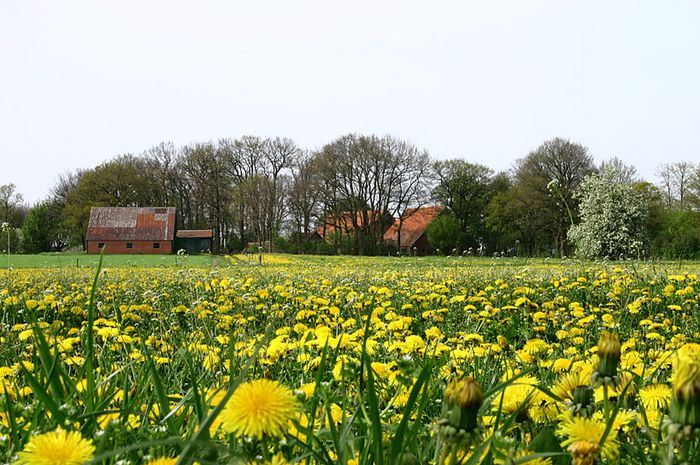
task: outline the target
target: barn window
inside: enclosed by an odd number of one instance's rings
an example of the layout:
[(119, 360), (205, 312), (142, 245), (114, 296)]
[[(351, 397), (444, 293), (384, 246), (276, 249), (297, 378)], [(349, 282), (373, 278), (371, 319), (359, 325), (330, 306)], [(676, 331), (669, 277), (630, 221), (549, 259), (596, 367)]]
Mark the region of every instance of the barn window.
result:
[(167, 212), (167, 208), (156, 208), (155, 211), (156, 214), (166, 214)]
[(159, 249), (160, 247), (160, 243), (158, 242), (154, 242), (153, 244), (153, 248), (155, 249)]
[(100, 249), (104, 248), (105, 244), (106, 243), (98, 243), (98, 249)]
[(133, 248), (133, 243), (129, 242), (126, 243), (126, 248), (129, 249)]

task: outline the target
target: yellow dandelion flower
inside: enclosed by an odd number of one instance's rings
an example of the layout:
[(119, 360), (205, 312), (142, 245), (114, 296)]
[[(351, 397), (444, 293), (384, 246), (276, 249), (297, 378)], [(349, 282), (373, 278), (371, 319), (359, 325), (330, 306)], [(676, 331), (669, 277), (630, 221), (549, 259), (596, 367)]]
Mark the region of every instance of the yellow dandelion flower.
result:
[(177, 462), (177, 458), (161, 457), (147, 461), (145, 465), (173, 465)]
[[(627, 431), (633, 424), (637, 419), (638, 415), (636, 411), (630, 410), (618, 410), (613, 422), (612, 430), (615, 431), (621, 431), (619, 430)], [(601, 411), (597, 411), (593, 416), (594, 419), (599, 421), (599, 422), (605, 423), (604, 413)]]
[(17, 465), (80, 465), (92, 459), (95, 449), (91, 441), (85, 439), (77, 432), (70, 432), (60, 429), (54, 431), (31, 437), (23, 451), (18, 453)]
[(548, 351), (551, 347), (543, 340), (538, 338), (534, 338), (527, 341), (524, 345), (523, 350), (528, 354), (533, 356), (542, 354)]
[(556, 402), (552, 398), (540, 391), (537, 391), (534, 395), (529, 405), (528, 414), (533, 421), (537, 423), (547, 423), (553, 421), (560, 415), (562, 410)]
[(643, 405), (646, 410), (655, 410), (667, 408), (670, 406), (672, 394), (672, 390), (669, 386), (662, 384), (655, 384), (642, 388), (639, 392), (639, 396)]
[(573, 362), (571, 359), (567, 358), (558, 358), (553, 362), (552, 369), (555, 373), (562, 372), (562, 371), (569, 370), (571, 367)]
[(499, 395), (492, 401), (492, 409), (497, 410), (500, 408), (502, 412), (510, 414), (520, 410), (525, 410), (532, 403), (538, 382), (537, 379), (530, 375), (524, 375), (505, 387)]
[[(598, 445), (605, 431), (606, 427), (605, 423), (596, 419), (577, 416), (573, 417), (567, 415), (558, 426), (557, 431), (559, 435), (567, 438), (560, 444), (564, 447), (577, 443), (583, 442)], [(618, 456), (619, 450), (619, 445), (617, 441), (615, 431), (612, 431), (608, 436), (602, 446), (602, 454), (604, 458), (611, 460)]]
[(291, 390), (276, 381), (263, 379), (242, 383), (236, 390), (220, 414), (223, 431), (241, 436), (255, 437), (261, 439), (264, 435), (276, 437), (281, 437), (289, 421), (296, 413), (297, 409), (295, 398)]
[[(650, 429), (657, 431), (660, 429), (662, 422), (664, 418), (664, 414), (660, 410), (654, 409), (649, 409), (645, 411), (646, 416), (646, 420)], [(645, 424), (644, 419), (640, 412), (638, 415), (637, 422), (641, 425)]]
[(552, 388), (552, 392), (560, 398), (566, 401), (573, 401), (575, 389), (581, 387), (586, 387), (590, 385), (590, 373), (586, 373), (581, 370), (577, 370), (565, 374), (559, 377)]

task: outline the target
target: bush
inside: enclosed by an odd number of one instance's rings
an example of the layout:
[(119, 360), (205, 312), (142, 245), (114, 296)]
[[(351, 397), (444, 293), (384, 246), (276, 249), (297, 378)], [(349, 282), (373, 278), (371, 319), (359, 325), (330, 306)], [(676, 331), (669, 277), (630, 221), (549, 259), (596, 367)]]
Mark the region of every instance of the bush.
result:
[(656, 255), (665, 258), (671, 258), (675, 259), (682, 258), (700, 258), (700, 212), (689, 210), (671, 209), (663, 212), (660, 216), (659, 229), (656, 233), (653, 244)]
[(571, 227), (567, 236), (575, 243), (577, 255), (589, 258), (632, 256), (642, 255), (644, 242), (644, 226), (649, 212), (643, 196), (631, 182), (621, 181), (612, 168), (588, 176), (582, 182), (576, 194), (580, 201), (580, 223)]
[(459, 222), (454, 214), (450, 210), (436, 218), (428, 225), (427, 232), (427, 237), (430, 247), (434, 249), (438, 249), (447, 253), (453, 249), (459, 247), (460, 243), (460, 239), (462, 234)]

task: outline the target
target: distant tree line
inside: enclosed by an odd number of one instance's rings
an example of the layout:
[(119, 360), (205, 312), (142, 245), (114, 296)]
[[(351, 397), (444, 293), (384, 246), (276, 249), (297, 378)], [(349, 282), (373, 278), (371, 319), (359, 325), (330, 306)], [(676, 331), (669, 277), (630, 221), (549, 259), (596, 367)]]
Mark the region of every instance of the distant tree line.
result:
[[(653, 184), (637, 177), (635, 168), (614, 158), (597, 167), (585, 146), (560, 138), (549, 140), (517, 161), (508, 172), (495, 172), (489, 167), (461, 159), (437, 160), (408, 141), (389, 136), (347, 134), (315, 150), (305, 150), (289, 139), (247, 136), (179, 147), (166, 142), (138, 154), (119, 155), (93, 168), (62, 174), (47, 199), (29, 208), (13, 184), (0, 186), (0, 221), (10, 226), (0, 239), (0, 250), (21, 251), (30, 253), (83, 247), (91, 207), (96, 206), (175, 206), (177, 228), (214, 230), (214, 253), (241, 251), (250, 243), (296, 253), (330, 253), (383, 254), (395, 252), (382, 238), (383, 228), (412, 209), (437, 203), (449, 207), (428, 227), (428, 239), (435, 252), (540, 256), (568, 256), (576, 252), (583, 256), (700, 258), (700, 164), (685, 162), (662, 164), (658, 169), (659, 183)], [(320, 240), (314, 231), (335, 230), (332, 240)], [(343, 218), (342, 231), (337, 223)]]

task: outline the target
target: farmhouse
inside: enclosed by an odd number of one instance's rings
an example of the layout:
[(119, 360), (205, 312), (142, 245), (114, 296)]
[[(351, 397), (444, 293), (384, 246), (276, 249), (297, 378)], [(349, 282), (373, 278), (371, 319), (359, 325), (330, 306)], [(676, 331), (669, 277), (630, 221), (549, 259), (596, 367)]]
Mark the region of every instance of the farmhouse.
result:
[(93, 207), (90, 214), (90, 218), (86, 236), (88, 253), (99, 253), (104, 248), (105, 253), (114, 254), (169, 254), (173, 252), (173, 247), (175, 231), (175, 207)]
[[(444, 211), (445, 206), (432, 206), (414, 209), (407, 209), (401, 219), (395, 219), (394, 223), (384, 232), (384, 238), (385, 242), (392, 244), (402, 251), (407, 252), (414, 252), (419, 255), (424, 255), (428, 253), (427, 226)], [(399, 242), (399, 228), (400, 230), (400, 245)]]

